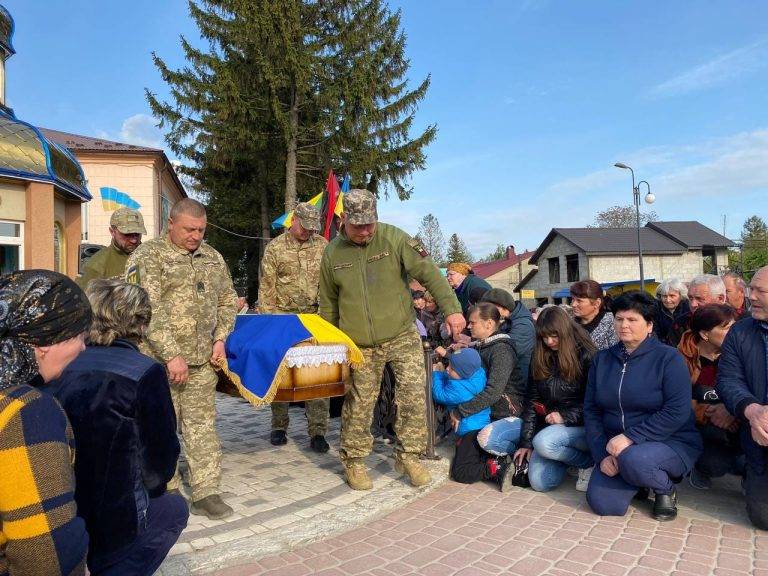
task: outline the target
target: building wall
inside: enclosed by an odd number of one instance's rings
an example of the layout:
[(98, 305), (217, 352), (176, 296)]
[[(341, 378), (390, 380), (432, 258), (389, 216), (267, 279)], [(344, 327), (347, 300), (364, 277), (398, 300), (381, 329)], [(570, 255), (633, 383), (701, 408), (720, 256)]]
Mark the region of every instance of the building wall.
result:
[(54, 256), (53, 227), (55, 211), (55, 205), (54, 188), (52, 184), (33, 182), (28, 182), (26, 186), (26, 213), (24, 247), (24, 268), (29, 269), (37, 268), (54, 270)]
[[(514, 288), (520, 281), (534, 266), (530, 265), (529, 260), (527, 259), (520, 264), (515, 264), (484, 279), (493, 287), (496, 288), (501, 288), (513, 294), (516, 299), (519, 299), (519, 294), (513, 292)], [(522, 276), (519, 274), (522, 269)]]
[[(679, 255), (651, 255), (643, 257), (644, 275), (646, 279), (653, 278), (658, 281), (672, 277), (676, 277), (685, 281), (689, 280), (694, 276), (702, 273), (703, 263), (700, 251), (690, 251)], [(589, 256), (589, 267), (590, 277), (599, 282), (612, 282), (624, 280), (636, 280), (640, 279), (638, 257), (623, 254), (622, 256)]]
[(139, 156), (132, 154), (90, 154), (76, 151), (77, 157), (84, 171), (93, 200), (87, 204), (87, 217), (84, 222), (83, 241), (95, 244), (108, 245), (111, 241), (109, 230), (109, 221), (113, 210), (107, 210), (102, 201), (101, 187), (114, 188), (127, 194), (141, 205), (140, 210), (144, 218), (149, 238), (157, 236), (155, 198), (156, 180), (155, 155)]
[[(579, 254), (579, 279), (589, 279), (589, 273), (586, 255), (572, 243), (558, 234), (545, 250), (538, 261), (538, 271), (533, 277), (522, 289), (529, 290), (534, 290), (534, 298), (549, 298), (553, 293), (569, 287), (572, 282), (567, 282), (566, 256), (572, 254)], [(549, 258), (559, 258), (561, 283), (549, 284)]]
[(157, 168), (158, 173), (162, 174), (160, 192), (157, 201), (156, 217), (158, 234), (162, 234), (166, 227), (168, 215), (172, 206), (184, 197), (178, 186), (169, 171), (173, 169), (169, 164), (164, 166), (162, 160), (157, 160)]
[(0, 181), (0, 220), (23, 221), (26, 219), (26, 186), (17, 182)]

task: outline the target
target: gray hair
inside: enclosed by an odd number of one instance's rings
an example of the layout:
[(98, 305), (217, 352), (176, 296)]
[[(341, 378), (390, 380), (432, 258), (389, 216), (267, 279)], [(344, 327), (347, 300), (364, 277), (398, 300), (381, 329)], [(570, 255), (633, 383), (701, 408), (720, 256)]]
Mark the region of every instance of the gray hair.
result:
[(151, 318), (151, 309), (149, 297), (145, 289), (137, 285), (114, 279), (96, 279), (89, 283), (86, 292), (93, 311), (93, 319), (89, 335), (90, 343), (109, 347), (116, 339), (125, 339), (138, 343), (143, 339), (148, 329)]
[(665, 280), (660, 283), (656, 290), (656, 296), (659, 297), (669, 294), (670, 291), (679, 292), (680, 298), (684, 300), (688, 298), (688, 287), (678, 278), (674, 277)]
[(694, 277), (689, 283), (689, 290), (694, 287), (706, 285), (708, 288), (711, 296), (725, 296), (726, 290), (723, 280), (718, 276), (707, 274), (702, 274)]
[(737, 286), (741, 288), (742, 290), (746, 290), (747, 286), (743, 278), (738, 274), (734, 272), (727, 272), (720, 277), (724, 280), (727, 278), (734, 280)]

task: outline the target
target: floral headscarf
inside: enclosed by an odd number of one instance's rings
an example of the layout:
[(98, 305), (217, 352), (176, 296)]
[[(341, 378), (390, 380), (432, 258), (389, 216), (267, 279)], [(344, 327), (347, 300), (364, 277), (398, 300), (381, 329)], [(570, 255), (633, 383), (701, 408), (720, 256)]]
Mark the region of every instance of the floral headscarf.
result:
[(45, 270), (29, 270), (16, 272), (0, 277), (0, 390), (14, 385), (26, 383), (37, 374), (38, 368), (34, 353), (33, 346), (49, 346), (71, 339), (89, 328), (91, 320), (91, 308), (83, 291), (69, 278), (59, 273)]

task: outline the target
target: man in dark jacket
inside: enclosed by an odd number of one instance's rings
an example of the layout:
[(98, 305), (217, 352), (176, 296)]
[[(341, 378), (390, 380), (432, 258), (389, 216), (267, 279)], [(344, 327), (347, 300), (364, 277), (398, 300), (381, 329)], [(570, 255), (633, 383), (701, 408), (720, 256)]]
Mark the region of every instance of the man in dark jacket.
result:
[(747, 460), (745, 486), (747, 511), (752, 524), (763, 530), (768, 530), (768, 471), (766, 467), (768, 442), (768, 265), (758, 270), (752, 279), (750, 289), (751, 318), (746, 318), (736, 323), (730, 330), (724, 341), (718, 367), (717, 382), (717, 391), (731, 414), (745, 422), (740, 431), (742, 444)]

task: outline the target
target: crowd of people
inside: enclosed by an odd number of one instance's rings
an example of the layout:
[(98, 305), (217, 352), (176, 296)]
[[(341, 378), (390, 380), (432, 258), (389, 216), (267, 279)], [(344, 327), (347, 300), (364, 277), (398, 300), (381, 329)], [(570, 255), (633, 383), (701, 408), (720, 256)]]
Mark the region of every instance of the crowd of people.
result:
[[(458, 482), (494, 481), (503, 492), (515, 483), (543, 492), (559, 486), (570, 472), (577, 477), (576, 489), (584, 492), (591, 509), (599, 515), (624, 515), (633, 499), (647, 500), (653, 494), (653, 518), (670, 521), (677, 516), (677, 483), (687, 480), (694, 489), (711, 489), (713, 479), (730, 473), (741, 478), (748, 514), (755, 527), (768, 530), (768, 507), (762, 498), (768, 493), (765, 448), (768, 444), (768, 409), (766, 405), (768, 359), (768, 266), (755, 272), (749, 287), (736, 273), (699, 275), (687, 282), (671, 277), (658, 285), (655, 298), (646, 292), (632, 291), (609, 298), (595, 280), (581, 280), (570, 286), (570, 304), (548, 304), (528, 312), (505, 291), (495, 287), (478, 292), (478, 280), (471, 281), (474, 303), (467, 304), (467, 335), (449, 340), (439, 325), (439, 310), (424, 311), (429, 295), (417, 290), (413, 293), (417, 320), (430, 328), (424, 331), (441, 360), (433, 375), (433, 399), (447, 408), (457, 437), (450, 477)], [(448, 265), (449, 282), (457, 292), (472, 273), (464, 263)], [(459, 369), (472, 348), (478, 352), (478, 370)]]
[[(420, 461), (427, 435), (422, 338), (431, 340), (441, 361), (432, 377), (433, 400), (445, 406), (457, 436), (450, 476), (458, 482), (494, 481), (502, 491), (516, 483), (542, 492), (558, 487), (571, 472), (597, 515), (623, 515), (633, 498), (654, 498), (653, 516), (661, 521), (676, 517), (676, 484), (687, 479), (695, 488), (709, 489), (714, 478), (727, 474), (741, 475), (750, 519), (759, 528), (768, 529), (766, 450), (768, 443), (768, 267), (756, 271), (748, 288), (740, 277), (701, 275), (686, 283), (672, 278), (658, 286), (657, 300), (644, 292), (627, 292), (610, 302), (597, 282), (588, 279), (571, 285), (571, 305), (548, 305), (531, 312), (504, 290), (490, 287), (464, 263), (450, 263), (445, 277), (418, 241), (396, 227), (379, 222), (374, 194), (354, 189), (345, 196), (341, 231), (330, 243), (317, 236), (321, 221), (316, 207), (300, 203), (286, 232), (269, 247), (262, 263), (258, 313), (316, 313), (351, 336), (366, 360), (353, 370), (342, 411), (340, 455), (347, 484), (356, 491), (373, 489), (365, 461), (372, 448), (371, 419), (386, 363), (396, 375), (395, 469), (417, 487), (432, 480)], [(187, 198), (172, 207), (166, 235), (142, 243), (143, 221), (136, 211), (116, 210), (110, 225), (113, 242), (77, 283), (56, 272), (29, 269), (0, 278), (0, 576), (72, 574), (117, 575), (154, 573), (183, 530), (191, 513), (222, 520), (234, 511), (220, 496), (221, 451), (215, 425), (215, 366), (225, 361), (225, 342), (246, 303), (237, 295), (223, 257), (203, 241), (207, 220), (204, 206)], [(327, 453), (328, 401), (320, 400), (306, 405), (311, 450)], [(276, 446), (287, 444), (287, 406), (274, 405), (270, 441)], [(184, 491), (177, 463), (182, 448), (189, 466)], [(411, 293), (409, 279), (422, 287)]]

